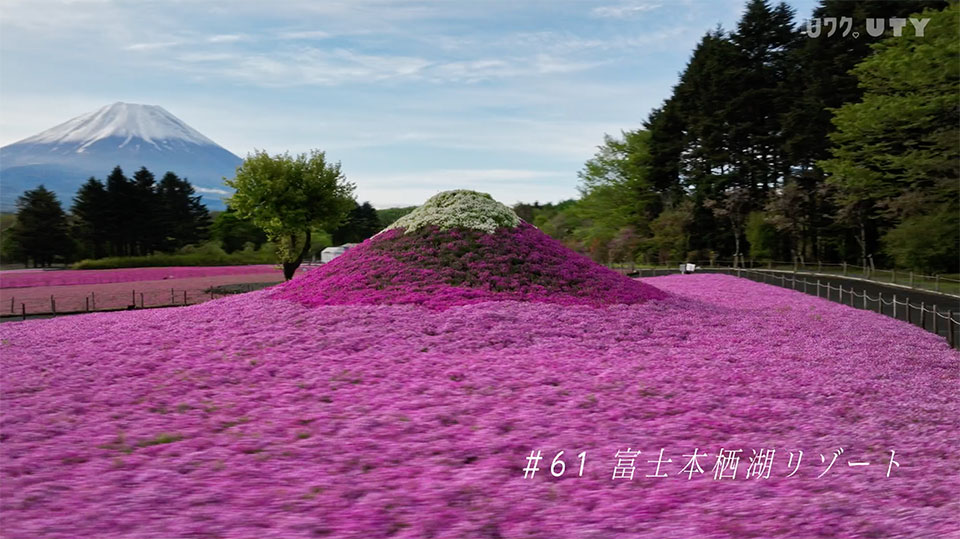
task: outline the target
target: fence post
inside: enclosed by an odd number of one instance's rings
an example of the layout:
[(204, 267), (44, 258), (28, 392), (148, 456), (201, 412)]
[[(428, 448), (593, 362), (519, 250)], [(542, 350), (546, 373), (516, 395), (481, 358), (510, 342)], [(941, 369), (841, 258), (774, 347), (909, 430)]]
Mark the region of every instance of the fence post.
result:
[(952, 313), (948, 312), (950, 315), (948, 318), (948, 342), (951, 347), (955, 347), (954, 327), (954, 323), (952, 317)]
[(882, 298), (882, 293), (878, 291), (878, 308), (877, 312), (882, 314), (882, 307), (883, 303)]
[(867, 308), (867, 296), (865, 292), (864, 291), (862, 298), (862, 309), (866, 310)]
[(135, 307), (136, 305), (136, 295), (135, 290), (132, 290), (131, 297), (132, 295), (132, 298), (131, 305)]
[(56, 315), (56, 309), (54, 297), (52, 294), (50, 298), (51, 306), (51, 311), (54, 316)]
[(816, 293), (819, 298), (820, 296), (821, 285), (821, 281), (819, 278), (817, 281), (817, 289)]
[[(897, 297), (894, 293), (893, 298), (893, 318), (897, 318)], [(910, 318), (909, 307), (909, 301), (907, 304), (907, 321), (909, 322)]]
[(175, 304), (174, 290), (175, 289), (171, 288), (171, 304)]
[(143, 308), (145, 307), (144, 302), (144, 294), (142, 291), (140, 294), (140, 300), (141, 308)]
[(939, 315), (937, 310), (937, 306), (935, 304), (932, 306), (933, 314), (933, 333), (937, 334), (938, 335), (939, 334), (938, 323), (938, 319)]
[(183, 299), (183, 305), (186, 306), (187, 304), (187, 290), (184, 290)]
[(920, 311), (920, 326), (925, 330), (926, 330), (925, 323), (925, 313), (926, 311), (925, 306), (925, 302), (921, 302)]
[(15, 298), (13, 297), (11, 297), (11, 301), (10, 310), (11, 314), (15, 314), (15, 310), (14, 303)]
[(90, 299), (91, 298), (87, 297), (85, 299), (85, 311), (88, 312), (90, 311)]
[(847, 274), (847, 264), (848, 263), (844, 262), (842, 264), (843, 271), (843, 275), (846, 276)]
[(91, 299), (92, 309), (95, 310), (96, 310), (95, 297), (95, 293), (93, 292), (91, 292)]
[(839, 285), (838, 299), (838, 303), (843, 303), (843, 293), (842, 284)]

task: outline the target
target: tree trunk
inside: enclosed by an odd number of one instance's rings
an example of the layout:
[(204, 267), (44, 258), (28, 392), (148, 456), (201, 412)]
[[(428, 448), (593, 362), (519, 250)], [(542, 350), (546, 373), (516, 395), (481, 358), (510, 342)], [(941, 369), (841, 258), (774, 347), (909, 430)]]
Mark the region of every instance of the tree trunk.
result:
[(735, 243), (734, 268), (738, 268), (738, 261), (740, 254), (740, 234), (738, 229), (734, 230)]
[(859, 223), (859, 235), (857, 239), (861, 249), (861, 261), (865, 269), (867, 265), (867, 252), (866, 237), (865, 224), (862, 219)]
[[(283, 262), (283, 269), (285, 281), (292, 279), (297, 269), (301, 264), (304, 258), (308, 252), (311, 244), (311, 230), (307, 228), (306, 232), (304, 245), (295, 260), (291, 262)], [(295, 235), (291, 235), (291, 248), (295, 247), (296, 241)]]

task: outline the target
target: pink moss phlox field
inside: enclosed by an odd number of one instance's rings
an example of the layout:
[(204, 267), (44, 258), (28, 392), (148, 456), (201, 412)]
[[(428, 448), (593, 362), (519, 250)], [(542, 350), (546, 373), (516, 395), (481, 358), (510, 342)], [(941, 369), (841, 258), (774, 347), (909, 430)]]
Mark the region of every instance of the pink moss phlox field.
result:
[[(111, 283), (91, 283), (78, 285), (38, 286), (0, 289), (0, 309), (9, 314), (11, 299), (14, 305), (13, 313), (20, 313), (23, 308), (29, 314), (51, 312), (50, 297), (54, 296), (56, 309), (60, 313), (86, 310), (88, 297), (94, 297), (93, 307), (100, 310), (127, 308), (135, 298), (138, 307), (141, 301), (148, 307), (182, 302), (184, 290), (188, 293), (187, 303), (196, 303), (210, 299), (209, 294), (204, 292), (209, 287), (234, 284), (279, 282), (283, 275), (267, 265), (267, 273), (259, 273), (223, 274), (200, 277), (144, 281), (130, 281)], [(175, 293), (171, 302), (171, 288)]]
[(246, 265), (242, 266), (181, 267), (153, 267), (103, 270), (84, 270), (6, 271), (0, 272), (0, 288), (14, 288), (128, 282), (230, 275), (281, 273), (274, 265)]
[[(442, 311), (415, 305), (354, 304), (312, 307), (269, 298), (269, 289), (182, 308), (88, 315), (0, 324), (0, 535), (20, 537), (852, 537), (956, 537), (960, 532), (958, 356), (942, 339), (912, 325), (788, 290), (726, 276), (688, 275), (643, 280), (672, 294), (662, 300), (605, 306), (503, 301), (454, 306)], [(776, 449), (771, 478), (743, 480), (750, 449)], [(714, 480), (711, 471), (720, 448), (744, 450), (736, 480)], [(611, 479), (617, 449), (641, 449), (634, 480)], [(678, 474), (695, 449), (709, 454), (703, 475)], [(545, 456), (534, 479), (522, 478), (527, 456), (536, 449)], [(560, 479), (549, 475), (550, 461), (562, 449), (567, 471)], [(650, 478), (662, 447), (668, 478)], [(787, 458), (803, 450), (802, 462), (792, 478)], [(845, 452), (829, 472), (819, 479), (833, 454), (841, 446)], [(588, 452), (583, 477), (577, 477), (578, 452)], [(890, 449), (901, 465), (886, 478)], [(849, 467), (847, 461), (869, 461), (869, 467)]]
[(391, 229), (353, 248), (331, 262), (276, 288), (271, 297), (297, 301), (308, 306), (352, 304), (414, 304), (435, 309), (445, 309), (452, 306), (498, 300), (511, 300), (573, 304), (631, 304), (664, 297), (663, 293), (655, 288), (612, 271), (569, 249), (531, 225), (524, 223), (515, 228), (501, 228), (492, 234), (470, 229), (453, 229), (442, 231), (433, 226), (405, 234), (403, 229)]

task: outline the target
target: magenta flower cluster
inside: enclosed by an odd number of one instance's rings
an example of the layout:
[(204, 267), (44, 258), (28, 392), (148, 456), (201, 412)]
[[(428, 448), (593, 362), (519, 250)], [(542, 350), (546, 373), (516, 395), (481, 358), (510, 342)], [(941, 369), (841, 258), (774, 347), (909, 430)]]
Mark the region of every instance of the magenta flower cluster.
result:
[(663, 293), (655, 288), (612, 271), (569, 249), (531, 225), (523, 223), (515, 228), (502, 228), (491, 234), (471, 229), (450, 229), (443, 232), (436, 227), (427, 227), (405, 234), (403, 229), (393, 229), (374, 237), (320, 268), (273, 289), (272, 298), (293, 300), (308, 306), (351, 304), (415, 304), (434, 309), (497, 300), (510, 300), (590, 305), (631, 304), (664, 297)]
[(274, 265), (247, 265), (243, 266), (180, 267), (152, 267), (102, 270), (20, 270), (0, 272), (0, 288), (14, 288), (112, 283), (189, 278), (229, 275), (280, 273)]
[[(726, 276), (680, 275), (644, 280), (643, 290), (661, 289), (671, 294), (659, 300), (603, 306), (503, 300), (431, 309), (429, 302), (388, 306), (371, 301), (315, 307), (270, 298), (270, 289), (183, 308), (100, 314), (0, 324), (0, 534), (9, 537), (905, 537), (955, 537), (960, 533), (959, 356), (942, 339), (909, 324), (787, 290)], [(713, 460), (720, 448), (777, 449), (769, 479), (714, 480), (712, 474), (677, 475), (684, 454), (708, 452)], [(642, 449), (634, 480), (611, 479), (618, 449)], [(539, 448), (548, 458), (534, 480), (522, 478), (527, 456)], [(673, 461), (668, 479), (648, 478), (660, 447)], [(553, 479), (548, 460), (564, 449), (569, 474)], [(804, 450), (798, 473), (788, 478), (787, 456)], [(840, 446), (845, 454), (826, 476), (818, 478)], [(583, 477), (573, 474), (581, 451), (588, 452)], [(885, 477), (891, 448), (901, 466)], [(345, 258), (338, 265), (368, 279)], [(869, 461), (868, 467), (849, 467), (846, 460)]]

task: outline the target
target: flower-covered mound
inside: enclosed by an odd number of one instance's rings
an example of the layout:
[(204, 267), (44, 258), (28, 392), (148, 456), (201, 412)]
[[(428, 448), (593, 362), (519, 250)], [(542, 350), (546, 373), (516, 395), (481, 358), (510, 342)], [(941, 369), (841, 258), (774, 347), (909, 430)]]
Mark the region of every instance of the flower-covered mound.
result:
[[(21, 537), (497, 537), (956, 537), (960, 531), (958, 366), (960, 358), (942, 339), (906, 323), (795, 292), (725, 276), (687, 275), (649, 280), (672, 296), (640, 305), (591, 306), (500, 301), (432, 310), (414, 305), (350, 305), (309, 308), (256, 292), (183, 308), (81, 316), (0, 324), (0, 535)], [(743, 449), (736, 479), (714, 480), (712, 469), (720, 449)], [(769, 478), (744, 478), (751, 449), (776, 449)], [(634, 479), (612, 479), (617, 450), (640, 449)], [(528, 455), (539, 449), (544, 457), (534, 478), (523, 478)], [(704, 474), (678, 474), (697, 449)], [(562, 449), (565, 474), (551, 477), (551, 461)], [(653, 478), (661, 447), (665, 478)], [(891, 449), (899, 465), (886, 477)], [(586, 453), (583, 475), (578, 477), (581, 451)]]
[(392, 224), (388, 229), (401, 228), (409, 232), (415, 231), (425, 227), (432, 226), (445, 230), (453, 228), (469, 228), (491, 233), (502, 227), (510, 228), (516, 227), (521, 221), (515, 212), (508, 207), (494, 200), (489, 194), (466, 190), (453, 190), (439, 193), (429, 199), (421, 206)]
[(350, 304), (416, 304), (435, 309), (494, 300), (512, 300), (574, 304), (631, 304), (664, 297), (664, 293), (649, 285), (626, 277), (574, 252), (526, 222), (517, 227), (497, 229), (493, 234), (476, 229), (453, 228), (446, 230), (431, 225), (409, 232), (404, 229), (390, 229), (354, 248), (327, 264), (273, 289), (272, 298), (293, 300), (308, 306)]

